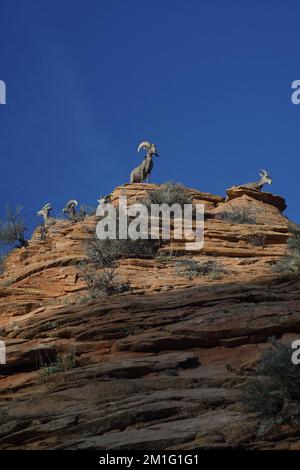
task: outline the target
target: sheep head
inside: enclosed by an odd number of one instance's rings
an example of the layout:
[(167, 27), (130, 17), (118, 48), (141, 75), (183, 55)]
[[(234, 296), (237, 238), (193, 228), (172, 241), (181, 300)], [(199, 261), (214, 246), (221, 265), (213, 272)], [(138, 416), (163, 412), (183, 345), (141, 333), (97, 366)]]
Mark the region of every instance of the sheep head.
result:
[(266, 184), (266, 183), (271, 185), (272, 184), (272, 180), (270, 176), (269, 172), (265, 171), (267, 170), (261, 169), (263, 170), (260, 170), (259, 174), (261, 178), (261, 182), (264, 184)]
[(156, 145), (147, 141), (143, 141), (139, 144), (138, 148), (138, 152), (142, 149), (146, 150), (148, 154), (154, 155), (158, 157), (159, 155), (157, 152)]
[(63, 207), (63, 212), (65, 213), (69, 213), (75, 210), (75, 208), (78, 204), (79, 203), (75, 200), (69, 200), (66, 204), (64, 208)]
[(44, 217), (44, 221), (45, 220), (48, 218), (49, 214), (52, 209), (52, 207), (50, 203), (46, 203), (37, 213), (37, 215), (40, 216)]

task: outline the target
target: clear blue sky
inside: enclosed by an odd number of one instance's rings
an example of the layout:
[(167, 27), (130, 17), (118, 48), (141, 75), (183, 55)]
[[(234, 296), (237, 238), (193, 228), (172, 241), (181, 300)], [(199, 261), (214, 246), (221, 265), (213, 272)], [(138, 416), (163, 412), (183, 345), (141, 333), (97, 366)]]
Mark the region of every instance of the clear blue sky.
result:
[(203, 191), (221, 194), (231, 185), (256, 180), (259, 167), (269, 169), (274, 181), (272, 191), (285, 197), (288, 205), (287, 215), (299, 223), (300, 137), (300, 106), (291, 104), (291, 82), (300, 78), (299, 56), (300, 38), (300, 1), (256, 0), (89, 0), (83, 1), (51, 0), (1, 0), (0, 35), (0, 79), (7, 83), (7, 105), (0, 105), (0, 147), (1, 163), (0, 208), (20, 202), (31, 228), (40, 222), (34, 213), (45, 203), (51, 202), (58, 214), (67, 199), (76, 198), (82, 203), (95, 205), (97, 197), (128, 181), (131, 169), (139, 163), (142, 157), (136, 150), (139, 141), (145, 139), (156, 142), (161, 158), (156, 160), (151, 180), (157, 183), (174, 180)]

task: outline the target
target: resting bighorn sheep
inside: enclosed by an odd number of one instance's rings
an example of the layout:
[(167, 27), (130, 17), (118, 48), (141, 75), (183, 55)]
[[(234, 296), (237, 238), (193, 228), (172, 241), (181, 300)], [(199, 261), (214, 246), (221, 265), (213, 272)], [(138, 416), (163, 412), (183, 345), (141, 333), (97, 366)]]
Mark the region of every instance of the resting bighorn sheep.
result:
[(153, 163), (152, 159), (154, 155), (158, 157), (159, 156), (156, 150), (156, 145), (151, 143), (147, 141), (142, 141), (138, 147), (138, 153), (142, 148), (148, 151), (142, 163), (131, 172), (130, 179), (130, 183), (142, 183), (146, 178), (149, 184), (149, 178), (153, 167)]
[(50, 203), (48, 203), (44, 205), (41, 210), (40, 209), (37, 213), (38, 216), (42, 216), (44, 220), (44, 223), (45, 225), (50, 223), (54, 220), (52, 216), (51, 218), (49, 214), (52, 209), (52, 207)]
[(69, 200), (66, 204), (64, 208), (63, 207), (63, 212), (67, 214), (70, 219), (75, 220), (76, 220), (76, 208), (78, 204), (79, 203), (75, 200)]
[(260, 179), (259, 181), (255, 182), (248, 183), (241, 185), (237, 186), (240, 187), (241, 187), (254, 190), (262, 190), (263, 187), (266, 183), (271, 185), (272, 184), (272, 180), (269, 173), (265, 170), (260, 170), (259, 174), (261, 178)]

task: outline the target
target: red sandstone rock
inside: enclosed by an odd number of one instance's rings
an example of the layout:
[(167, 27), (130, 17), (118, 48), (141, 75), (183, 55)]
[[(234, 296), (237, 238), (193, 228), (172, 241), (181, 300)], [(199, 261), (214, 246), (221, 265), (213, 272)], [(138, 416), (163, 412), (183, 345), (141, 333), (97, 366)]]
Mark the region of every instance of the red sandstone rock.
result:
[[(298, 337), (300, 329), (300, 282), (279, 282), (271, 267), (286, 251), (286, 242), (289, 236), (289, 221), (281, 213), (285, 205), (282, 198), (239, 189), (230, 189), (226, 203), (221, 197), (190, 190), (194, 202), (203, 202), (210, 217), (205, 222), (205, 241), (203, 249), (193, 253), (185, 253), (183, 241), (175, 241), (164, 249), (173, 250), (173, 256), (145, 260), (135, 259), (121, 260), (118, 269), (120, 279), (131, 282), (132, 292), (95, 301), (86, 299), (87, 290), (78, 265), (85, 257), (84, 242), (93, 236), (97, 217), (89, 217), (83, 222), (58, 221), (50, 227), (47, 239), (41, 242), (38, 230), (34, 233), (27, 249), (15, 250), (8, 256), (5, 273), (0, 279), (0, 339), (7, 343), (7, 365), (0, 368), (0, 449), (150, 449), (233, 448), (239, 446), (250, 448), (300, 448), (300, 435), (298, 430), (279, 428), (261, 441), (257, 435), (257, 415), (246, 412), (240, 401), (240, 388), (266, 348), (268, 336), (274, 335), (286, 342)], [(184, 255), (199, 261), (217, 260), (228, 272), (220, 279), (179, 276), (177, 262)], [(77, 367), (48, 376), (48, 382), (41, 381), (38, 370), (42, 364), (50, 362), (55, 355), (73, 355)], [(232, 224), (214, 217), (233, 207), (240, 207), (256, 213), (258, 224)], [(118, 187), (111, 195), (115, 205), (121, 192), (125, 190), (130, 204), (144, 197), (146, 190), (156, 185), (136, 184)], [(258, 235), (265, 242), (260, 245), (253, 244)]]

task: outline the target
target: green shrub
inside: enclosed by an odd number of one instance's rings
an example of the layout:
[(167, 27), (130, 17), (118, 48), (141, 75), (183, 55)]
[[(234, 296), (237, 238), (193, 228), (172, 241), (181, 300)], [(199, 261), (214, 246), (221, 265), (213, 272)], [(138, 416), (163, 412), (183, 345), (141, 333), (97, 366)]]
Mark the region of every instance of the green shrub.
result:
[(276, 389), (284, 389), (290, 399), (295, 399), (300, 400), (300, 368), (292, 362), (291, 358), (294, 350), (290, 347), (279, 343), (273, 340), (273, 349), (265, 352), (257, 369), (257, 373), (260, 375), (269, 377), (274, 385)]
[(288, 254), (279, 260), (280, 261), (273, 266), (273, 270), (276, 274), (277, 272), (283, 280), (289, 280), (297, 278), (300, 276), (300, 255), (295, 253), (296, 254)]
[(5, 269), (5, 257), (6, 259), (5, 255), (0, 255), (0, 275), (4, 273)]
[(289, 227), (289, 229), (292, 235), (288, 240), (288, 248), (289, 252), (300, 255), (300, 229), (297, 229), (293, 227)]
[(297, 279), (300, 275), (300, 231), (294, 228), (290, 227), (292, 235), (288, 240), (287, 244), (288, 246), (288, 253), (280, 259), (277, 264), (273, 266), (273, 271), (279, 274), (282, 279)]
[(243, 390), (243, 401), (245, 406), (249, 411), (258, 412), (262, 416), (266, 418), (272, 417), (277, 415), (281, 410), (283, 406), (283, 397), (279, 390), (272, 391), (272, 383), (265, 379), (255, 379), (245, 386)]
[(133, 240), (129, 238), (125, 239), (106, 239), (102, 240), (98, 239), (87, 244), (87, 252), (89, 261), (99, 267), (111, 266), (116, 261), (122, 258), (151, 258), (155, 256), (159, 247), (158, 241), (150, 239), (141, 239)]
[(84, 278), (86, 282), (88, 288), (90, 292), (91, 297), (94, 298), (105, 295), (111, 295), (114, 293), (115, 287), (113, 286), (113, 282), (115, 278), (115, 274), (116, 266), (102, 268), (101, 272), (93, 266), (86, 266), (86, 268), (84, 271)]
[(187, 192), (183, 185), (179, 183), (172, 182), (168, 182), (160, 186), (159, 188), (149, 191), (146, 198), (143, 202), (148, 208), (153, 204), (167, 204), (170, 206), (174, 204), (179, 204), (182, 208), (186, 204), (191, 204), (192, 200), (191, 196)]
[(85, 303), (85, 301), (89, 301), (103, 296), (107, 296), (124, 293), (130, 291), (131, 287), (129, 282), (121, 283), (118, 282), (118, 276), (116, 276), (116, 266), (101, 268), (103, 269), (99, 270), (93, 266), (84, 265), (86, 266), (83, 269), (83, 276), (84, 278), (90, 293), (90, 295), (81, 300), (79, 303)]
[(129, 282), (122, 283), (118, 282), (118, 278), (116, 275), (117, 261), (122, 258), (128, 258), (133, 257), (146, 258), (153, 257), (158, 248), (158, 243), (154, 240), (145, 240), (141, 239), (135, 240), (128, 239), (122, 240), (113, 240), (107, 239), (103, 240), (97, 239), (87, 244), (87, 261), (82, 265), (81, 269), (92, 298), (105, 295), (110, 295), (128, 292), (131, 288)]
[(167, 263), (171, 262), (175, 257), (176, 256), (176, 252), (170, 249), (169, 250), (165, 250), (161, 251), (157, 254), (156, 259), (162, 262)]
[(76, 354), (68, 354), (70, 355), (61, 356), (57, 356), (56, 360), (48, 365), (44, 364), (39, 370), (39, 375), (40, 379), (44, 382), (47, 382), (50, 376), (57, 373), (66, 371), (75, 367), (76, 366), (75, 355)]
[(231, 211), (227, 211), (216, 215), (216, 219), (220, 219), (226, 222), (238, 224), (256, 224), (257, 222), (255, 216), (252, 214), (246, 209), (245, 208), (233, 207)]
[(0, 244), (4, 245), (12, 245), (19, 242), (19, 247), (24, 247), (28, 246), (28, 242), (24, 239), (24, 233), (27, 229), (23, 218), (20, 213), (22, 208), (18, 205), (14, 211), (7, 206), (5, 217), (0, 221)]
[(255, 377), (243, 389), (243, 401), (246, 407), (250, 410), (258, 413), (265, 418), (273, 417), (282, 412), (284, 403), (286, 399), (299, 401), (300, 408), (300, 366), (292, 364), (292, 356), (293, 350), (288, 346), (283, 345), (273, 340), (273, 347), (264, 353), (258, 366), (255, 370)]
[(228, 271), (217, 262), (213, 260), (208, 261), (200, 263), (192, 259), (188, 258), (177, 262), (177, 270), (178, 274), (187, 276), (190, 278), (198, 276), (207, 276), (211, 279), (219, 279)]
[(252, 245), (255, 246), (260, 247), (260, 246), (262, 247), (266, 245), (266, 239), (267, 241), (266, 235), (262, 234), (252, 234), (247, 237), (247, 242)]

